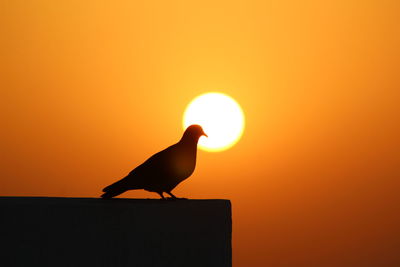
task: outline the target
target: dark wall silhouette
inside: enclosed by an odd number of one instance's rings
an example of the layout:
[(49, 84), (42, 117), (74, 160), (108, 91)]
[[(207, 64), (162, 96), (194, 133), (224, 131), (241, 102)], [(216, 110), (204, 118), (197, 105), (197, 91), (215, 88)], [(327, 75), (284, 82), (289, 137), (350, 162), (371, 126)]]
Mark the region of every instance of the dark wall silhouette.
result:
[(0, 197), (0, 233), (2, 245), (0, 262), (2, 266), (168, 266), (231, 266), (231, 207), (229, 200), (187, 200), (173, 201), (129, 199), (117, 199), (106, 201), (100, 199), (80, 198), (62, 198)]

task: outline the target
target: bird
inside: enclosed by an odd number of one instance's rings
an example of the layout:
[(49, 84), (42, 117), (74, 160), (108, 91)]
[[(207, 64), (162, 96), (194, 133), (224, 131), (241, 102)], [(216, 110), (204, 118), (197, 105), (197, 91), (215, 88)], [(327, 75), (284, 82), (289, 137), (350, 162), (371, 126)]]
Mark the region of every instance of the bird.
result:
[(101, 191), (105, 192), (100, 196), (104, 199), (109, 199), (119, 195), (129, 190), (143, 189), (147, 191), (154, 192), (160, 195), (161, 199), (165, 200), (163, 193), (169, 194), (170, 199), (178, 199), (171, 191), (180, 183), (192, 175), (195, 169), (196, 163), (198, 139), (202, 136), (207, 136), (200, 125), (194, 124), (188, 127), (184, 132), (182, 138), (175, 144), (155, 154), (149, 158), (143, 163), (132, 170), (127, 176), (116, 182), (106, 187)]

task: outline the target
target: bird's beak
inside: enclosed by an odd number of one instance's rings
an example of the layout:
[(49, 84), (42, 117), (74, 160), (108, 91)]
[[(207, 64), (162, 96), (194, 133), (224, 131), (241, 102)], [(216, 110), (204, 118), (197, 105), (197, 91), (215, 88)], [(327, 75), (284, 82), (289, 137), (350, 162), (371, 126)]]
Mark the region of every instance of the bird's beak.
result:
[(207, 134), (203, 132), (203, 134), (201, 134), (208, 138), (208, 135)]

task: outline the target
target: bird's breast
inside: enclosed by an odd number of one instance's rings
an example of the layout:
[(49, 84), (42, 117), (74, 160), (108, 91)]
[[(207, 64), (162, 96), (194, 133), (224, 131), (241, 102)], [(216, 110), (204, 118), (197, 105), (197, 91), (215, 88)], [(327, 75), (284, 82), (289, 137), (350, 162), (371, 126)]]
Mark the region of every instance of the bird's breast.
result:
[(175, 176), (178, 179), (184, 179), (190, 176), (193, 172), (195, 168), (196, 162), (196, 153), (182, 153), (181, 155), (175, 158), (173, 163)]

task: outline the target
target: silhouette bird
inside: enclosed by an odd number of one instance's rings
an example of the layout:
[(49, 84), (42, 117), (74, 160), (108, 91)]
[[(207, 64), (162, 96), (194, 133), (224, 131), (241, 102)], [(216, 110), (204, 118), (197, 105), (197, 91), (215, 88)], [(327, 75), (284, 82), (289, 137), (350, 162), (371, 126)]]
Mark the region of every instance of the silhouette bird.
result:
[(171, 192), (178, 184), (190, 176), (194, 171), (196, 163), (197, 145), (199, 138), (203, 135), (207, 137), (200, 125), (190, 125), (185, 131), (179, 142), (155, 154), (143, 163), (134, 169), (124, 178), (104, 188), (102, 198), (108, 199), (121, 194), (128, 190), (143, 189), (152, 192), (158, 193), (162, 199), (166, 199), (163, 195), (164, 192), (171, 196), (172, 199), (178, 199)]

